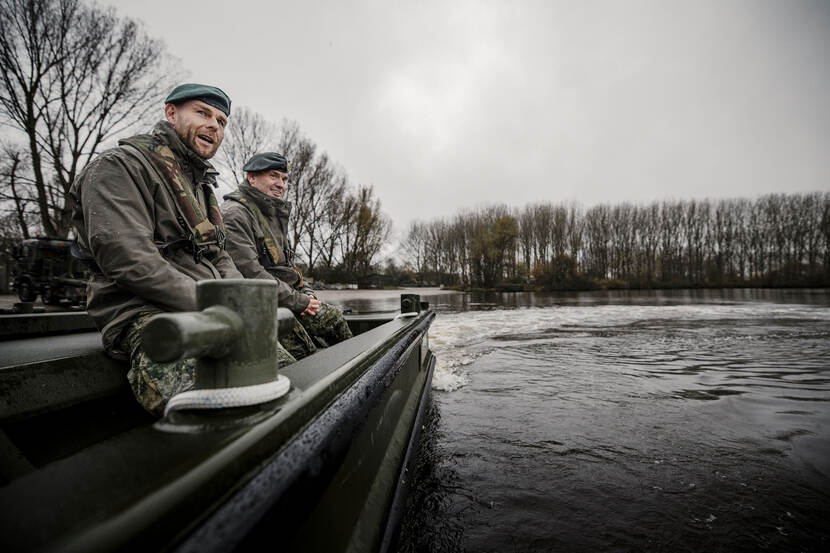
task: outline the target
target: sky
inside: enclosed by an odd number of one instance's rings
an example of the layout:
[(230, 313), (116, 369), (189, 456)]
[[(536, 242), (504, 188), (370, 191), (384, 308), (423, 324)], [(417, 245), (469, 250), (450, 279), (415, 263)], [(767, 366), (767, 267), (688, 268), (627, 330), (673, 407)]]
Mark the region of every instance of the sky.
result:
[(217, 85), (229, 94), (235, 106), (245, 106), (277, 124), (284, 119), (296, 121), (304, 133), (344, 169), (354, 184), (373, 186), (399, 237), (411, 221), (454, 216), (461, 208), (503, 203), (517, 208), (535, 202), (575, 201), (584, 206), (670, 199), (755, 197), (766, 193), (830, 191), (830, 0), (773, 0), (481, 1), (443, 0), (327, 1), (101, 0), (122, 14), (144, 21), (148, 34), (161, 40), (189, 73), (184, 80)]

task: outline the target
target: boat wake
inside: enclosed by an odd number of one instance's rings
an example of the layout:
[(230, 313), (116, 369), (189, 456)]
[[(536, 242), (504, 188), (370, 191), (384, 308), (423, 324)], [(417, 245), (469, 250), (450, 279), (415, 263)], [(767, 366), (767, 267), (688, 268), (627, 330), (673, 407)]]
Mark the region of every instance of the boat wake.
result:
[(705, 333), (714, 322), (729, 325), (730, 321), (739, 321), (747, 330), (740, 335), (740, 340), (750, 339), (752, 325), (758, 325), (762, 333), (760, 338), (768, 338), (772, 330), (765, 324), (770, 318), (785, 321), (792, 325), (796, 318), (809, 327), (820, 321), (830, 319), (830, 311), (807, 306), (783, 306), (760, 304), (754, 305), (646, 306), (611, 305), (589, 307), (571, 306), (448, 312), (441, 313), (430, 328), (430, 343), (437, 359), (432, 385), (432, 390), (452, 392), (470, 383), (469, 366), (482, 356), (511, 344), (522, 344), (539, 339), (548, 340), (556, 336), (569, 336), (611, 334), (627, 331), (642, 331), (653, 327), (664, 332), (679, 326), (684, 336), (693, 333), (695, 329)]
[(470, 376), (466, 368), (479, 358), (504, 345), (504, 339), (519, 335), (525, 338), (550, 332), (556, 325), (552, 318), (551, 309), (532, 309), (511, 310), (473, 311), (441, 314), (435, 321), (430, 330), (430, 345), (437, 358), (435, 371), (432, 382), (432, 390), (450, 392), (455, 391), (470, 382)]

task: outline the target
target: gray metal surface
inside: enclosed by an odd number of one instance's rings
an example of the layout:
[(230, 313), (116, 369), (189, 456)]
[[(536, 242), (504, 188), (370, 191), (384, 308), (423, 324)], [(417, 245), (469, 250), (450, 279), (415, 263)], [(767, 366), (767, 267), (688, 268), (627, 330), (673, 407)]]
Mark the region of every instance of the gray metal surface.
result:
[(41, 313), (29, 314), (0, 315), (0, 340), (18, 339), (24, 337), (34, 337), (49, 334), (89, 331), (97, 329), (92, 320), (85, 311), (72, 312)]
[(74, 357), (96, 352), (103, 352), (103, 348), (100, 333), (96, 331), (73, 334), (11, 340), (0, 342), (0, 370), (7, 367), (70, 357)]

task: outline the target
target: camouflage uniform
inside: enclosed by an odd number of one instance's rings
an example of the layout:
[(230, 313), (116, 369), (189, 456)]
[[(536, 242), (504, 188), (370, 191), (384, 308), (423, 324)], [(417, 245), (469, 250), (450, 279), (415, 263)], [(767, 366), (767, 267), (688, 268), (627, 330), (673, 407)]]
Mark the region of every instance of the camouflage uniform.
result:
[(297, 359), (303, 358), (316, 352), (317, 348), (314, 342), (308, 332), (299, 319), (294, 317), (294, 325), (290, 333), (279, 333), (278, 341), (290, 355)]
[(247, 278), (273, 279), (277, 282), (279, 304), (292, 310), (299, 320), (293, 332), (286, 336), (280, 336), (280, 341), (289, 352), (299, 359), (314, 352), (319, 347), (328, 347), (353, 336), (340, 309), (324, 302), (316, 315), (300, 315), (308, 305), (314, 291), (307, 286), (297, 268), (292, 265), (293, 254), (287, 246), (288, 221), (292, 206), (290, 202), (268, 196), (244, 181), (236, 194), (226, 195), (221, 210), (227, 234), (227, 250), (240, 272)]
[(315, 352), (318, 347), (326, 348), (353, 336), (344, 318), (341, 310), (334, 306), (321, 302), (321, 307), (317, 314), (300, 316), (290, 334), (279, 336), (279, 342), (295, 357), (300, 358)]
[[(145, 409), (155, 415), (161, 416), (165, 405), (174, 395), (191, 389), (195, 382), (196, 358), (189, 358), (167, 363), (157, 363), (149, 359), (141, 347), (141, 332), (152, 317), (151, 315), (143, 315), (128, 326), (118, 347), (129, 354), (131, 367), (126, 377), (136, 398)], [(281, 368), (297, 360), (277, 343), (277, 358)]]

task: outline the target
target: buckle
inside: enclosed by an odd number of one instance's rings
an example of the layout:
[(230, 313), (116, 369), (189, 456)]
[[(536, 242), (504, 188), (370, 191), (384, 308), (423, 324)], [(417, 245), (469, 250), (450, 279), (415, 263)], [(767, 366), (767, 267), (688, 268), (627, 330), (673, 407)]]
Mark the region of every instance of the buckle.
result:
[(227, 239), (226, 235), (221, 227), (215, 224), (215, 229), (217, 244), (220, 249), (225, 249), (226, 239)]

